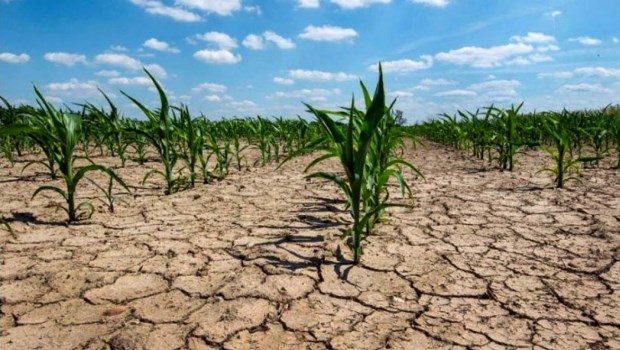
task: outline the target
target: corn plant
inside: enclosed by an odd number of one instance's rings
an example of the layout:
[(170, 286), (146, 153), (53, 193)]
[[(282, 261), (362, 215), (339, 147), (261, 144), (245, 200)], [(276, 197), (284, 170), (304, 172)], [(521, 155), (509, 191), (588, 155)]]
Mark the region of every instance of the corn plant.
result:
[(98, 122), (99, 131), (96, 134), (101, 136), (100, 145), (106, 143), (111, 156), (114, 157), (118, 155), (121, 161), (121, 167), (125, 166), (127, 158), (126, 155), (126, 151), (129, 145), (125, 138), (125, 128), (123, 124), (123, 120), (116, 106), (111, 100), (106, 93), (99, 89), (100, 92), (108, 103), (110, 110), (107, 114), (103, 108), (100, 109), (91, 104), (86, 104), (85, 107), (90, 114), (95, 117)]
[(143, 136), (154, 147), (162, 161), (164, 166), (164, 171), (153, 169), (144, 176), (142, 183), (144, 184), (151, 176), (156, 175), (163, 177), (166, 183), (166, 187), (164, 192), (167, 196), (178, 191), (182, 184), (183, 180), (179, 177), (175, 177), (173, 171), (179, 157), (175, 149), (175, 127), (170, 116), (170, 108), (167, 97), (160, 85), (147, 69), (143, 69), (152, 81), (158, 91), (161, 105), (159, 109), (154, 110), (150, 110), (144, 106), (141, 102), (121, 91), (129, 99), (139, 108), (148, 119), (148, 124), (146, 129), (138, 128), (134, 126), (130, 126), (127, 130), (133, 133)]
[[(388, 203), (382, 203), (377, 207), (363, 211), (362, 194), (364, 186), (368, 183), (367, 166), (369, 149), (382, 120), (388, 115), (385, 103), (385, 95), (382, 70), (379, 66), (379, 78), (373, 98), (366, 97), (368, 107), (365, 112), (357, 110), (353, 98), (350, 108), (346, 109), (348, 122), (344, 130), (330, 114), (336, 114), (339, 118), (344, 114), (340, 112), (336, 113), (316, 109), (306, 103), (307, 110), (314, 115), (326, 136), (312, 143), (300, 153), (308, 153), (322, 150), (322, 155), (315, 159), (306, 167), (306, 172), (323, 161), (333, 158), (338, 159), (345, 173), (345, 178), (334, 173), (316, 172), (309, 174), (306, 178), (321, 178), (335, 183), (346, 196), (348, 207), (353, 220), (353, 226), (342, 236), (350, 236), (353, 255), (355, 264), (359, 263), (362, 252), (361, 239), (367, 223), (377, 211), (381, 210), (388, 206)], [(366, 88), (362, 85), (362, 90)]]
[(259, 163), (263, 166), (267, 164), (271, 159), (272, 150), (273, 144), (272, 140), (273, 136), (272, 129), (272, 124), (269, 123), (269, 121), (259, 116), (253, 120), (249, 125), (253, 133), (257, 139), (257, 143), (256, 148), (258, 148), (261, 154), (261, 158), (255, 162), (254, 166)]
[(196, 169), (198, 161), (202, 154), (204, 147), (204, 140), (201, 128), (197, 124), (199, 120), (192, 120), (189, 110), (187, 106), (182, 106), (179, 108), (174, 108), (179, 111), (180, 117), (177, 122), (177, 128), (184, 152), (180, 153), (185, 163), (185, 167), (189, 170), (190, 175), (189, 176), (190, 185), (193, 189), (195, 185), (196, 177)]
[(117, 196), (113, 193), (114, 177), (110, 176), (108, 179), (107, 186), (105, 187), (100, 185), (96, 182), (89, 178), (86, 179), (97, 188), (105, 195), (105, 199), (97, 198), (99, 200), (107, 207), (110, 213), (115, 213), (115, 203), (120, 202), (127, 203), (122, 200), (116, 197)]
[(554, 168), (544, 168), (538, 172), (549, 172), (555, 176), (556, 188), (563, 188), (565, 183), (570, 180), (581, 181), (578, 177), (572, 175), (578, 167), (579, 159), (572, 159), (569, 155), (569, 146), (571, 141), (569, 131), (563, 120), (567, 113), (565, 110), (562, 114), (556, 113), (551, 113), (546, 116), (544, 120), (544, 126), (547, 132), (550, 136), (553, 143), (553, 147), (546, 147), (545, 149), (553, 159), (554, 163)]
[[(50, 153), (58, 167), (65, 184), (64, 188), (48, 185), (39, 187), (34, 193), (32, 198), (45, 191), (50, 191), (59, 194), (66, 201), (66, 207), (59, 205), (54, 205), (67, 213), (70, 223), (84, 217), (88, 218), (94, 213), (94, 206), (89, 202), (76, 203), (75, 198), (77, 186), (87, 173), (94, 171), (100, 171), (106, 173), (123, 187), (127, 188), (123, 181), (110, 169), (102, 165), (92, 164), (81, 167), (75, 167), (75, 162), (78, 158), (74, 153), (82, 131), (81, 116), (58, 111), (46, 101), (42, 94), (35, 88), (39, 104), (43, 107), (37, 116), (29, 116), (38, 120), (45, 120), (48, 128), (40, 129), (34, 126), (28, 131), (29, 135), (46, 139), (50, 148)], [(87, 210), (86, 214), (77, 214), (83, 207)]]
[(617, 160), (616, 169), (620, 169), (620, 110), (617, 110), (615, 116), (614, 116), (611, 128), (611, 134), (613, 138), (616, 145)]

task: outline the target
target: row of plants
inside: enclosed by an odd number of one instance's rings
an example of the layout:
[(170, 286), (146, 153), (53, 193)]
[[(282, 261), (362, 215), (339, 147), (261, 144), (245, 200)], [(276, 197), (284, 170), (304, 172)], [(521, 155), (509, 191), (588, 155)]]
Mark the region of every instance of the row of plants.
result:
[(599, 110), (571, 111), (532, 113), (520, 113), (524, 103), (507, 109), (491, 106), (474, 112), (460, 111), (454, 116), (443, 114), (438, 118), (415, 125), (411, 127), (415, 134), (430, 140), (461, 150), (470, 152), (474, 156), (507, 171), (513, 171), (515, 164), (515, 156), (527, 149), (540, 147), (546, 151), (553, 161), (554, 166), (540, 170), (553, 174), (555, 186), (562, 189), (568, 180), (582, 181), (576, 175), (580, 164), (596, 166), (607, 156), (615, 157), (615, 169), (620, 168), (620, 107), (609, 106)]
[[(65, 181), (62, 186), (41, 185), (33, 194), (33, 198), (42, 192), (53, 191), (62, 197), (64, 205), (58, 207), (65, 211), (70, 222), (89, 217), (95, 210), (91, 202), (76, 202), (78, 186), (85, 178), (103, 193), (105, 199), (100, 199), (113, 212), (116, 199), (113, 192), (115, 187), (131, 193), (130, 188), (116, 173), (117, 168), (125, 167), (130, 160), (142, 165), (149, 161), (154, 161), (162, 165), (147, 172), (142, 181), (143, 186), (150, 178), (160, 177), (164, 184), (164, 193), (168, 195), (195, 186), (200, 179), (204, 183), (226, 178), (232, 166), (238, 171), (247, 166), (262, 166), (272, 162), (279, 162), (292, 153), (306, 146), (320, 131), (317, 125), (301, 119), (291, 120), (281, 118), (269, 119), (263, 117), (209, 121), (203, 115), (193, 118), (187, 105), (172, 106), (169, 102), (165, 92), (155, 78), (145, 69), (158, 93), (160, 102), (157, 108), (151, 109), (135, 98), (122, 92), (146, 116), (145, 120), (125, 118), (110, 98), (102, 91), (107, 104), (106, 108), (89, 103), (57, 109), (47, 101), (41, 92), (35, 88), (38, 107), (25, 106), (15, 107), (2, 98), (5, 107), (0, 108), (0, 143), (4, 156), (12, 165), (23, 156), (34, 159), (26, 162), (23, 169), (36, 165), (45, 170), (51, 180), (61, 179)], [(116, 168), (108, 167), (96, 163), (97, 158), (104, 156), (118, 158), (120, 163)], [(107, 184), (100, 184), (85, 176), (94, 171), (104, 172), (108, 178)], [(250, 147), (260, 151), (260, 158), (253, 164), (248, 164), (245, 153)], [(8, 219), (0, 218), (0, 225), (8, 226)], [(77, 166), (76, 162), (87, 165)]]

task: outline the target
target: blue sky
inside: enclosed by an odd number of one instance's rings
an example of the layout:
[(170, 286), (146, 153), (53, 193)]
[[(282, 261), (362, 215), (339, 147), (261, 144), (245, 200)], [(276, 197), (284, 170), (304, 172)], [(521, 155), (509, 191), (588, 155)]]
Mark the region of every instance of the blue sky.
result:
[(458, 109), (473, 109), (493, 103), (504, 105), (525, 101), (526, 109), (592, 108), (620, 102), (620, 28), (618, 24), (619, 0), (270, 0), (0, 0), (0, 94), (15, 103), (34, 103), (33, 83), (52, 101), (60, 105), (88, 101), (102, 103), (97, 87), (109, 93), (127, 116), (139, 117), (139, 113), (119, 91), (125, 91), (155, 107), (157, 98), (140, 67), (146, 67), (159, 78), (174, 103), (187, 103), (192, 111), (216, 119), (223, 116), (274, 115), (292, 117), (305, 114), (302, 101), (321, 107), (345, 106), (353, 93), (359, 96), (358, 82), (360, 78), (374, 87), (377, 61), (383, 62), (387, 89), (409, 121), (422, 120), (442, 112), (454, 113)]

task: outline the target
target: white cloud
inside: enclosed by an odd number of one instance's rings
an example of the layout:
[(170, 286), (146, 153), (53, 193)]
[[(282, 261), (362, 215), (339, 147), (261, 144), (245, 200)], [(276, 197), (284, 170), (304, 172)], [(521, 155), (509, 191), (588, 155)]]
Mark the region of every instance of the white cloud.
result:
[(413, 96), (413, 93), (407, 91), (397, 90), (389, 93), (388, 95), (395, 97), (409, 97)]
[(62, 52), (50, 52), (44, 54), (44, 59), (50, 62), (58, 64), (62, 64), (68, 66), (73, 66), (78, 63), (87, 64), (86, 56), (79, 54), (74, 54)]
[(172, 7), (164, 5), (161, 1), (151, 0), (129, 0), (134, 4), (144, 8), (147, 13), (152, 14), (165, 16), (171, 18), (176, 21), (183, 22), (197, 22), (202, 20), (201, 16), (193, 12), (177, 7)]
[(54, 83), (50, 83), (46, 86), (48, 90), (56, 92), (62, 92), (73, 91), (78, 90), (83, 92), (89, 90), (97, 90), (97, 83), (94, 81), (90, 81), (82, 82), (77, 79), (73, 78), (66, 82)]
[(262, 10), (260, 6), (256, 5), (254, 6), (245, 6), (244, 5), (243, 10), (250, 13), (255, 13), (259, 16), (262, 15)]
[(167, 78), (167, 73), (164, 68), (157, 64), (147, 64), (143, 66), (154, 76), (158, 78), (164, 79)]
[(307, 98), (316, 100), (316, 98), (325, 98), (329, 96), (338, 95), (342, 94), (340, 89), (299, 89), (301, 90), (286, 91), (288, 92), (279, 91), (275, 93), (273, 97), (284, 98)]
[(442, 8), (447, 6), (449, 4), (449, 0), (411, 0), (412, 2), (416, 4), (420, 4), (434, 7), (438, 7)]
[(117, 77), (121, 74), (118, 71), (114, 70), (103, 70), (96, 72), (95, 75), (105, 77), (111, 78), (112, 77)]
[(509, 39), (512, 41), (531, 44), (547, 44), (555, 42), (555, 37), (541, 33), (537, 32), (529, 32), (524, 36), (513, 36)]
[(579, 84), (570, 84), (564, 85), (559, 89), (564, 91), (573, 92), (592, 92), (607, 93), (611, 93), (612, 91), (598, 84), (590, 84), (583, 83)]
[(546, 14), (553, 18), (554, 18), (558, 17), (562, 15), (562, 12), (558, 10), (555, 10), (557, 11), (553, 11)]
[(245, 38), (242, 43), (243, 45), (244, 46), (250, 49), (255, 50), (261, 50), (265, 48), (265, 44), (262, 36), (253, 34), (248, 34)]
[(206, 50), (201, 50), (194, 53), (193, 57), (198, 60), (206, 63), (219, 64), (234, 64), (238, 63), (242, 60), (241, 55), (236, 55), (231, 52), (227, 50), (222, 49), (218, 50), (214, 50), (204, 49)]
[(441, 97), (470, 97), (477, 96), (477, 93), (473, 91), (467, 90), (458, 89), (456, 90), (451, 90), (437, 93), (434, 95)]
[(219, 32), (211, 31), (213, 32), (209, 32), (202, 34), (197, 34), (192, 37), (209, 43), (222, 50), (228, 50), (233, 49), (238, 47), (236, 39), (233, 38), (227, 34)]
[(300, 80), (319, 81), (345, 81), (354, 80), (358, 78), (354, 75), (341, 72), (334, 72), (336, 73), (314, 70), (307, 70), (297, 69), (289, 71), (289, 77)]
[(391, 0), (329, 0), (333, 3), (343, 8), (348, 9), (353, 9), (363, 7), (367, 7), (373, 4), (387, 4), (391, 2)]
[(536, 76), (540, 79), (548, 78), (563, 79), (568, 79), (573, 77), (575, 75), (571, 72), (565, 71), (558, 71), (560, 72), (540, 73)]
[(531, 54), (533, 55), (529, 55), (528, 58), (531, 62), (535, 63), (546, 62), (552, 61), (553, 59), (551, 56), (542, 54)]
[(143, 46), (151, 49), (159, 51), (175, 53), (179, 53), (181, 51), (178, 49), (170, 46), (167, 42), (161, 41), (155, 38), (150, 38), (143, 43)]
[(208, 95), (204, 97), (204, 100), (211, 102), (220, 102), (223, 100), (217, 95)]
[(294, 84), (294, 80), (287, 78), (278, 77), (274, 77), (273, 80), (276, 83), (282, 85), (290, 85)]
[(567, 41), (573, 42), (577, 42), (585, 46), (596, 46), (602, 44), (602, 40), (586, 36), (582, 36), (582, 37), (571, 38)]
[(63, 99), (59, 98), (60, 97), (46, 95), (45, 98), (48, 103), (59, 105), (63, 103)]
[(101, 64), (109, 65), (132, 70), (139, 70), (142, 66), (141, 62), (131, 57), (124, 54), (107, 53), (95, 56), (95, 62)]
[(283, 49), (291, 49), (295, 48), (295, 44), (291, 39), (285, 38), (272, 31), (266, 31), (260, 35), (254, 34), (250, 34), (243, 40), (242, 44), (246, 47), (253, 50), (261, 50), (266, 48), (267, 42), (271, 42), (275, 44), (278, 48)]
[(16, 64), (20, 64), (28, 62), (30, 60), (30, 56), (29, 55), (24, 53), (20, 54), (15, 54), (7, 52), (2, 52), (4, 53), (0, 53), (0, 61), (3, 62)]
[(509, 90), (513, 90), (522, 85), (518, 80), (491, 80), (487, 81), (470, 85), (468, 89), (479, 91), (486, 90), (491, 90), (495, 91), (500, 90), (504, 91)]
[(112, 45), (111, 47), (110, 45), (110, 50), (122, 52), (125, 52), (129, 50), (125, 47), (120, 45)]
[(189, 8), (200, 10), (209, 13), (215, 13), (219, 15), (226, 16), (231, 15), (232, 13), (241, 9), (241, 0), (175, 0), (175, 4), (185, 6)]
[(288, 39), (281, 36), (271, 31), (265, 31), (263, 34), (264, 39), (267, 41), (273, 42), (278, 48), (283, 49), (291, 49), (295, 48), (295, 45), (291, 39)]
[(244, 100), (240, 101), (234, 101), (230, 102), (230, 105), (234, 107), (248, 108), (255, 107), (256, 107), (256, 103), (252, 102), (254, 101), (247, 100)]
[[(433, 58), (428, 55), (419, 56), (422, 60), (416, 61), (409, 59), (404, 59), (392, 61), (386, 61), (381, 63), (383, 72), (387, 73), (392, 72), (402, 73), (411, 72), (415, 71), (428, 69), (433, 66)], [(378, 64), (373, 64), (368, 67), (369, 70), (376, 71), (378, 70)]]
[(305, 28), (304, 32), (299, 35), (300, 38), (315, 41), (321, 41), (336, 42), (352, 40), (354, 38), (358, 36), (358, 34), (354, 29), (328, 25), (320, 26), (316, 26), (310, 25)]
[(437, 86), (454, 85), (458, 83), (456, 81), (452, 81), (441, 78), (439, 79), (424, 79), (420, 81), (420, 85), (427, 86)]
[(298, 0), (298, 6), (302, 8), (318, 8), (320, 7), (320, 3), (319, 0)]
[(540, 46), (536, 48), (536, 51), (541, 52), (545, 52), (558, 51), (560, 50), (559, 46), (555, 45), (547, 45), (543, 46)]
[(581, 68), (577, 68), (574, 72), (581, 75), (601, 77), (606, 78), (620, 78), (620, 69), (600, 67), (583, 67)]
[(192, 88), (192, 92), (197, 93), (203, 92), (204, 91), (208, 91), (214, 93), (222, 93), (226, 91), (227, 91), (227, 87), (224, 85), (214, 83), (206, 82)]
[(122, 77), (112, 78), (108, 80), (108, 83), (112, 85), (126, 85), (124, 86), (131, 85), (150, 86), (154, 83), (149, 79), (151, 78), (139, 76), (141, 77), (131, 77), (133, 78)]
[(530, 53), (534, 50), (533, 46), (523, 43), (510, 43), (510, 44), (486, 48), (478, 47), (465, 47), (451, 51), (438, 53), (435, 58), (443, 62), (461, 65), (468, 65), (479, 68), (485, 68), (499, 66), (506, 63), (511, 59), (518, 55)]
[(612, 42), (615, 43), (619, 43), (620, 41), (617, 37), (613, 36), (615, 37), (612, 37)]

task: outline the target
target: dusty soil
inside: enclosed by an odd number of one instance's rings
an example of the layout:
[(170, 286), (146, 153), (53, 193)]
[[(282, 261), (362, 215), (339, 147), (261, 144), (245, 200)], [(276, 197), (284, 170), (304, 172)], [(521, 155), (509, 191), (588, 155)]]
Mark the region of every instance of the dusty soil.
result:
[[(542, 152), (519, 157), (516, 173), (500, 172), (461, 154), (431, 144), (428, 149), (410, 150), (408, 155), (424, 172), (428, 180), (414, 179), (415, 208), (392, 210), (367, 240), (361, 266), (350, 266), (348, 249), (338, 236), (348, 222), (339, 194), (331, 183), (304, 180), (301, 171), (311, 158), (298, 158), (277, 171), (273, 165), (233, 174), (224, 180), (166, 197), (153, 181), (124, 199), (114, 214), (107, 213), (101, 203), (92, 219), (68, 227), (63, 224), (64, 213), (47, 206), (59, 198), (48, 194), (29, 200), (38, 185), (54, 183), (31, 167), (21, 175), (22, 162), (12, 168), (0, 162), (1, 213), (12, 219), (15, 237), (0, 229), (0, 349), (503, 349), (620, 349), (620, 172), (605, 165), (583, 171), (584, 184), (572, 183), (567, 190), (553, 190), (546, 174), (533, 175), (545, 162)], [(131, 164), (117, 172), (131, 185), (138, 185), (148, 166)], [(81, 199), (93, 199), (97, 189), (85, 182), (80, 189)]]

